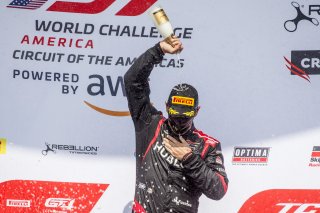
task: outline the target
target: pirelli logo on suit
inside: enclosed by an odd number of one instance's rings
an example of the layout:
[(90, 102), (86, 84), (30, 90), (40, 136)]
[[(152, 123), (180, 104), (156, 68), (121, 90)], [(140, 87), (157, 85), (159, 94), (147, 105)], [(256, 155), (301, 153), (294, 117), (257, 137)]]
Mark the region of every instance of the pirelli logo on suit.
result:
[(179, 96), (172, 96), (172, 104), (176, 104), (188, 106), (194, 106), (194, 98), (185, 97)]

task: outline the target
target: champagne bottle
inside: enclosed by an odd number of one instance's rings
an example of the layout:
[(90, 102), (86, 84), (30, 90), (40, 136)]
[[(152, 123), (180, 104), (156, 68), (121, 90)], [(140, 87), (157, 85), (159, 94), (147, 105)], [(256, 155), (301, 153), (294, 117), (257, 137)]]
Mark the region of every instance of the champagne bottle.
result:
[(162, 37), (171, 45), (173, 46), (171, 39), (174, 34), (173, 29), (168, 17), (162, 7), (157, 6), (152, 10), (151, 11), (151, 16), (154, 23)]
[[(156, 6), (156, 7), (152, 9), (150, 13), (153, 21), (156, 27), (163, 38), (165, 38), (165, 41), (173, 47), (174, 47), (174, 44), (172, 42), (172, 36), (174, 35), (173, 28), (170, 22), (168, 17), (165, 12), (160, 6)], [(178, 61), (179, 65), (180, 63), (180, 55), (181, 54), (177, 53), (176, 54)]]

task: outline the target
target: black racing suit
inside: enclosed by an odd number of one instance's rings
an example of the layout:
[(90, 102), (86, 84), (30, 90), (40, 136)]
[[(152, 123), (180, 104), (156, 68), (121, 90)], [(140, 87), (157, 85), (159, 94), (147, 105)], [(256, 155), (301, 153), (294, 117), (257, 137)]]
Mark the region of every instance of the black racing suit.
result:
[(192, 129), (183, 135), (189, 144), (193, 151), (192, 155), (183, 162), (179, 161), (166, 150), (162, 144), (163, 138), (168, 134), (175, 136), (171, 131), (166, 119), (163, 116), (161, 112), (156, 110), (150, 102), (149, 96), (150, 90), (148, 78), (155, 64), (160, 63), (163, 58), (163, 54), (158, 43), (139, 57), (126, 73), (124, 77), (125, 85), (129, 108), (134, 124), (136, 136), (136, 182), (133, 212), (159, 213), (169, 212), (190, 213), (198, 212), (199, 198), (203, 193), (209, 198), (216, 200), (221, 199), (227, 191), (228, 181), (223, 162), (223, 157), (219, 141), (205, 134), (198, 130), (192, 124)]

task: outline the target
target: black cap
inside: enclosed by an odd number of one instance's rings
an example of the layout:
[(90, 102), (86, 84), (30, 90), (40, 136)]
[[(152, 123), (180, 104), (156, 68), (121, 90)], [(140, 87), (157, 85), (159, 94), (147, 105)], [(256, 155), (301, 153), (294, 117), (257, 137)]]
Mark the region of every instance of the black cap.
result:
[(192, 86), (188, 84), (184, 83), (174, 86), (170, 93), (167, 104), (168, 108), (168, 114), (172, 116), (181, 116), (192, 117), (196, 115), (196, 113), (198, 105), (199, 100), (198, 99), (198, 93), (196, 89)]

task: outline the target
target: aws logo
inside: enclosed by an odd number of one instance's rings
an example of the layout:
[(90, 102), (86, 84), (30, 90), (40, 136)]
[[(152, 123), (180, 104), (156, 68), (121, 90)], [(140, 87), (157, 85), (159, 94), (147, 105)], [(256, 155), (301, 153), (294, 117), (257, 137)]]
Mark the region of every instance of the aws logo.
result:
[(85, 104), (94, 110), (100, 113), (111, 116), (129, 116), (130, 114), (130, 112), (128, 111), (118, 111), (106, 109), (96, 106), (86, 101), (84, 101)]
[[(77, 13), (88, 14), (95, 14), (100, 13), (104, 11), (112, 5), (116, 0), (94, 0), (89, 2), (81, 2), (59, 1), (54, 1), (49, 7), (46, 11), (57, 12)], [(115, 15), (120, 16), (135, 16), (140, 15), (153, 5), (157, 0), (131, 0), (118, 11)], [(26, 9), (33, 10), (37, 9), (41, 7), (48, 2), (52, 2), (47, 0), (14, 0), (6, 7), (11, 8)]]
[[(106, 78), (100, 75), (90, 75), (89, 78), (94, 80), (94, 83), (89, 84), (87, 88), (87, 91), (89, 95), (94, 96), (103, 96), (106, 94), (106, 90), (109, 89), (111, 96), (117, 96), (119, 92), (124, 97), (126, 97), (126, 94), (124, 86), (124, 81), (122, 76), (118, 76), (115, 84), (114, 81), (113, 83), (111, 76), (106, 76)], [(110, 116), (129, 116), (131, 112), (127, 111), (120, 111), (103, 108), (99, 106), (97, 106), (87, 101), (83, 102), (92, 109), (100, 113)]]

